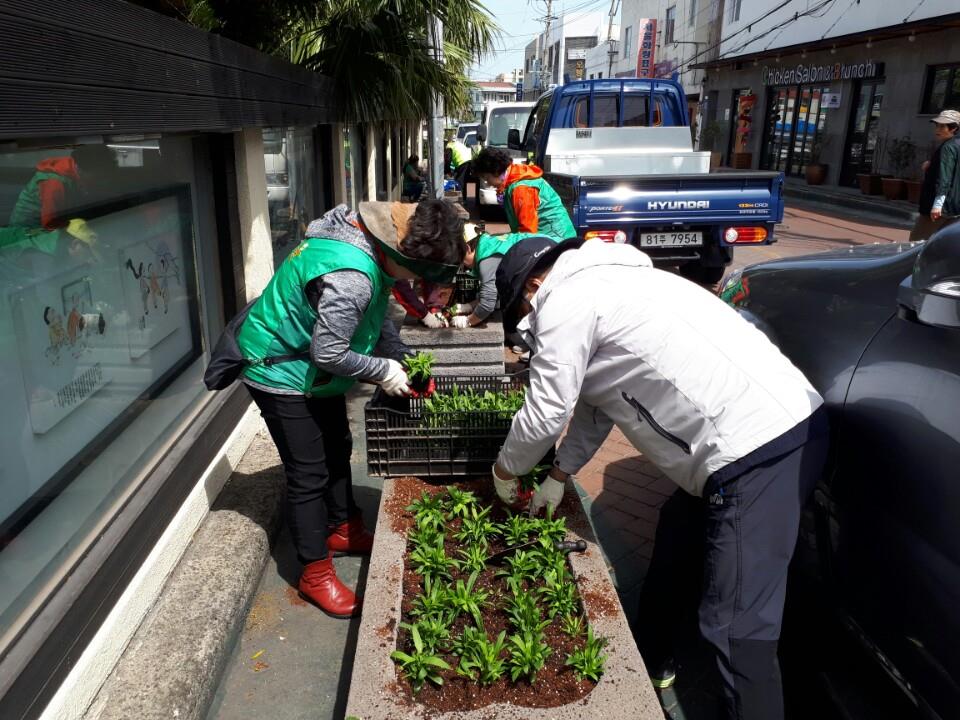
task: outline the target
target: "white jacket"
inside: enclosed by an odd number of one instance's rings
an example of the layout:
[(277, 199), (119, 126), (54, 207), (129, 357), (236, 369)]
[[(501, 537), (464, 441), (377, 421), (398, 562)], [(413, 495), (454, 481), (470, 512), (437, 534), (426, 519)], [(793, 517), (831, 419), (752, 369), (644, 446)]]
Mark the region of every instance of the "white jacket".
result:
[(556, 458), (560, 469), (573, 474), (588, 462), (616, 424), (630, 442), (679, 486), (699, 497), (710, 474), (745, 456), (807, 419), (824, 402), (804, 376), (766, 337), (715, 296), (684, 278), (653, 268), (648, 256), (634, 247), (592, 241), (561, 255), (532, 300), (532, 312), (517, 325), (532, 349), (530, 383), (525, 404), (515, 417), (499, 458), (502, 468), (516, 476), (528, 472), (556, 441), (569, 419), (570, 427)]

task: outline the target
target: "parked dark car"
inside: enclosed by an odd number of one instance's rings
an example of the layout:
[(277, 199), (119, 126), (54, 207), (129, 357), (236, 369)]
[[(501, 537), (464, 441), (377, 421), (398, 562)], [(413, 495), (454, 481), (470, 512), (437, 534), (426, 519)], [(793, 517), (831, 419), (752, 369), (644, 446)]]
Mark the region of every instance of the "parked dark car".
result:
[(874, 245), (764, 263), (731, 275), (720, 294), (763, 330), (808, 377), (826, 399), (833, 435), (832, 457), (806, 517), (797, 556), (810, 547), (821, 593), (927, 718), (960, 718), (960, 226), (954, 225), (923, 243)]

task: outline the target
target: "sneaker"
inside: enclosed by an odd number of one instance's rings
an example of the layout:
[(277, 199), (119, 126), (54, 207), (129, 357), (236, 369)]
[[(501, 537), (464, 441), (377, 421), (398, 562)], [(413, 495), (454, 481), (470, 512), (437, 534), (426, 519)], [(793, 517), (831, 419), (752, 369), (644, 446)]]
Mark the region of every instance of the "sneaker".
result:
[(650, 673), (650, 678), (654, 687), (662, 690), (670, 687), (675, 683), (676, 677), (676, 665), (673, 658), (670, 658), (659, 665), (657, 669)]

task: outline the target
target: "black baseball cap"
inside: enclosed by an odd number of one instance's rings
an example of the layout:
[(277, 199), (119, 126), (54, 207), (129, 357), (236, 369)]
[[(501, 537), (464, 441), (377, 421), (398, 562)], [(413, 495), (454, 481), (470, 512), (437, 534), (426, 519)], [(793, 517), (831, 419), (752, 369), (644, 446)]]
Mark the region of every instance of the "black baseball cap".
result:
[(523, 295), (524, 284), (529, 276), (536, 271), (552, 265), (563, 252), (579, 248), (583, 244), (583, 239), (575, 238), (558, 243), (551, 236), (532, 236), (517, 243), (509, 249), (502, 259), (496, 273), (496, 283), (505, 332), (515, 332), (519, 320), (517, 316), (519, 302)]

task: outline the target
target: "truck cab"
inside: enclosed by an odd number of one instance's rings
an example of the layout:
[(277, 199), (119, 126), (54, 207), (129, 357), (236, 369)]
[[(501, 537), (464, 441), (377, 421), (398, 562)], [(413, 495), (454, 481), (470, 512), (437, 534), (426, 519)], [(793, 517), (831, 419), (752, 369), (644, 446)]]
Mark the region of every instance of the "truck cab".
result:
[[(518, 131), (525, 128), (533, 102), (512, 102), (510, 103), (488, 103), (484, 109), (481, 123), (476, 133), (479, 147), (496, 147), (508, 152), (514, 157), (514, 162), (522, 162), (526, 159), (522, 152), (508, 149), (508, 136), (511, 131)], [(485, 216), (489, 208), (502, 204), (502, 195), (498, 194), (497, 190), (478, 179), (476, 183), (476, 200), (480, 214)]]
[(580, 236), (634, 244), (648, 254), (656, 265), (677, 267), (686, 277), (708, 284), (720, 281), (737, 245), (774, 243), (774, 228), (783, 218), (783, 173), (758, 171), (710, 172), (710, 153), (693, 150), (686, 99), (680, 83), (667, 80), (628, 78), (581, 81), (551, 89), (538, 99), (523, 131), (510, 131), (507, 145), (544, 170), (544, 177), (559, 194)]

